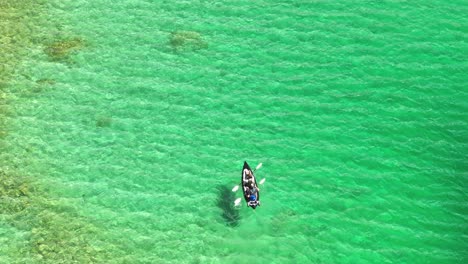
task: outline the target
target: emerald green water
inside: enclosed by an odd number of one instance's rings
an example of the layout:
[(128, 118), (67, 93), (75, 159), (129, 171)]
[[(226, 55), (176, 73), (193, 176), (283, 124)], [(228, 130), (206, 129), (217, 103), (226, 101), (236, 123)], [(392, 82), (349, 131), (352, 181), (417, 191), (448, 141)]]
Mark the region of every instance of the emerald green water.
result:
[[(467, 45), (468, 7), (465, 1), (343, 1), (339, 3), (320, 1), (85, 1), (0, 2), (2, 22), (0, 136), (0, 263), (463, 263), (468, 261), (467, 153), (468, 135)], [(244, 205), (235, 210), (230, 204), (242, 194), (230, 191), (238, 183), (244, 159), (253, 167), (263, 161), (263, 167), (256, 172), (257, 178), (267, 178), (262, 190), (262, 206), (254, 211)]]

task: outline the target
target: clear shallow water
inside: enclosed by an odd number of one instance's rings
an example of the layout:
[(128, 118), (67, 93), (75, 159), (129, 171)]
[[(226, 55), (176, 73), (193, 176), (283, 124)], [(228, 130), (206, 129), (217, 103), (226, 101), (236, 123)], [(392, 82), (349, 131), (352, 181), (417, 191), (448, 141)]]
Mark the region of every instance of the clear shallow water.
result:
[[(466, 193), (467, 96), (466, 83), (466, 6), (462, 1), (447, 3), (440, 1), (329, 4), (322, 2), (238, 1), (207, 2), (125, 1), (116, 4), (105, 1), (72, 1), (34, 6), (17, 4), (7, 14), (28, 13), (13, 36), (24, 36), (4, 47), (17, 58), (6, 64), (2, 86), (2, 132), (2, 204), (0, 262), (205, 263), (250, 263), (254, 257), (263, 263), (461, 263), (467, 260)], [(244, 159), (254, 166), (262, 161), (264, 165), (256, 176), (268, 178), (262, 190), (262, 206), (255, 211), (243, 207), (235, 211), (227, 205), (235, 199), (230, 190), (238, 181)]]

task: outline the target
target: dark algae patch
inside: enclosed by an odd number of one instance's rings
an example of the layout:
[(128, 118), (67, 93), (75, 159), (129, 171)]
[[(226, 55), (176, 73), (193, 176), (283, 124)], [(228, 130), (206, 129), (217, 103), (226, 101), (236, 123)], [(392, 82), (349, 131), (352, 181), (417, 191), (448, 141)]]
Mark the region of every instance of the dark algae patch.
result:
[(200, 33), (193, 31), (175, 31), (171, 33), (169, 42), (173, 50), (177, 52), (180, 51), (193, 51), (203, 49), (208, 47), (208, 43), (205, 41)]
[(52, 79), (40, 79), (35, 82), (39, 85), (52, 85), (56, 84), (56, 81)]
[(36, 80), (35, 83), (31, 84), (30, 90), (30, 94), (35, 94), (43, 92), (48, 90), (56, 84), (56, 81), (52, 79), (38, 79), (40, 80)]
[(76, 38), (71, 38), (59, 40), (53, 42), (46, 46), (45, 51), (45, 52), (49, 57), (51, 59), (54, 61), (61, 61), (68, 60), (71, 54), (85, 47), (85, 42), (83, 39), (74, 37)]
[(103, 116), (96, 118), (96, 126), (99, 127), (108, 127), (110, 126), (112, 122), (112, 118), (104, 116)]

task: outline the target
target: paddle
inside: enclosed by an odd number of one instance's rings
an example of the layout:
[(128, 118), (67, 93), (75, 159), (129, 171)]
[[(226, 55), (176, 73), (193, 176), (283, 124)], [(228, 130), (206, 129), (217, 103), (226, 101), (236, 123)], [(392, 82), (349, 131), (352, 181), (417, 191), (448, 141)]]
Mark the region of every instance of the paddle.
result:
[(261, 168), (263, 164), (261, 163), (260, 163), (256, 166), (255, 171)]

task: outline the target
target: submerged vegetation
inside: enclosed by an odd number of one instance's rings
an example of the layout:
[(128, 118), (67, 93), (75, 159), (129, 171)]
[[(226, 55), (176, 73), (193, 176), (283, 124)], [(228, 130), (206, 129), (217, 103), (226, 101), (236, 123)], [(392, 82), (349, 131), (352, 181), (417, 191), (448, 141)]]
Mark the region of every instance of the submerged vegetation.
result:
[(0, 218), (20, 231), (29, 233), (29, 247), (19, 249), (14, 254), (20, 256), (30, 255), (33, 259), (42, 263), (92, 263), (97, 261), (100, 256), (103, 257), (103, 253), (91, 245), (91, 237), (97, 232), (97, 228), (76, 213), (72, 205), (68, 205), (62, 201), (59, 202), (47, 196), (45, 191), (39, 188), (31, 188), (31, 184), (26, 177), (20, 176), (0, 170)]
[(110, 126), (112, 122), (112, 118), (111, 117), (101, 116), (96, 119), (96, 126), (99, 127), (108, 127)]
[(14, 177), (8, 174), (4, 171), (0, 169), (0, 210), (1, 214), (13, 214), (25, 210), (30, 203), (30, 194), (29, 185), (24, 177)]
[(36, 83), (31, 83), (31, 87), (30, 87), (29, 91), (25, 92), (29, 95), (32, 95), (43, 92), (49, 90), (52, 86), (56, 84), (56, 81), (52, 79), (40, 79), (35, 82)]
[(203, 39), (200, 33), (193, 31), (176, 31), (171, 33), (170, 40), (170, 44), (171, 46), (174, 51), (192, 51), (207, 48), (208, 46), (207, 42)]
[(85, 42), (83, 39), (79, 38), (69, 38), (71, 39), (66, 39), (60, 40), (53, 42), (45, 48), (45, 52), (49, 57), (50, 58), (55, 61), (61, 61), (69, 59), (69, 56), (75, 52), (81, 49), (85, 46)]
[(40, 79), (36, 81), (37, 84), (42, 85), (52, 85), (56, 84), (56, 81), (52, 79)]
[(6, 137), (7, 133), (6, 125), (6, 121), (4, 117), (7, 113), (6, 100), (6, 95), (2, 90), (1, 84), (0, 86), (0, 140)]
[(91, 263), (95, 262), (98, 256), (98, 250), (91, 245), (90, 239), (91, 235), (96, 233), (96, 229), (92, 224), (88, 223), (83, 219), (76, 215), (67, 215), (53, 207), (48, 210), (42, 211), (38, 217), (40, 224), (33, 227), (31, 231), (31, 249), (33, 254), (38, 258), (51, 263)]
[[(4, 140), (9, 130), (7, 117), (15, 110), (8, 105), (10, 98), (10, 82), (18, 71), (18, 67), (31, 53), (27, 51), (43, 43), (43, 37), (36, 29), (40, 15), (43, 10), (44, 1), (0, 1), (0, 62), (0, 127), (0, 226), (13, 230), (13, 236), (2, 234), (2, 241), (10, 241), (2, 244), (0, 262), (5, 263), (86, 263), (105, 262), (105, 253), (97, 247), (94, 237), (98, 228), (87, 219), (77, 214), (73, 200), (67, 200), (52, 196), (48, 190), (43, 189), (35, 179), (29, 175), (20, 173), (12, 166), (8, 157)], [(70, 55), (84, 47), (86, 42), (79, 38), (72, 38), (53, 42), (44, 49), (45, 53), (53, 60), (66, 61)], [(27, 89), (23, 89), (21, 93), (39, 92), (56, 83), (51, 79), (39, 79)], [(14, 157), (24, 160), (29, 157)]]
[(270, 225), (274, 233), (275, 234), (279, 235), (280, 234), (285, 230), (286, 230), (296, 216), (297, 214), (294, 210), (288, 209), (290, 210), (283, 211), (273, 217)]

